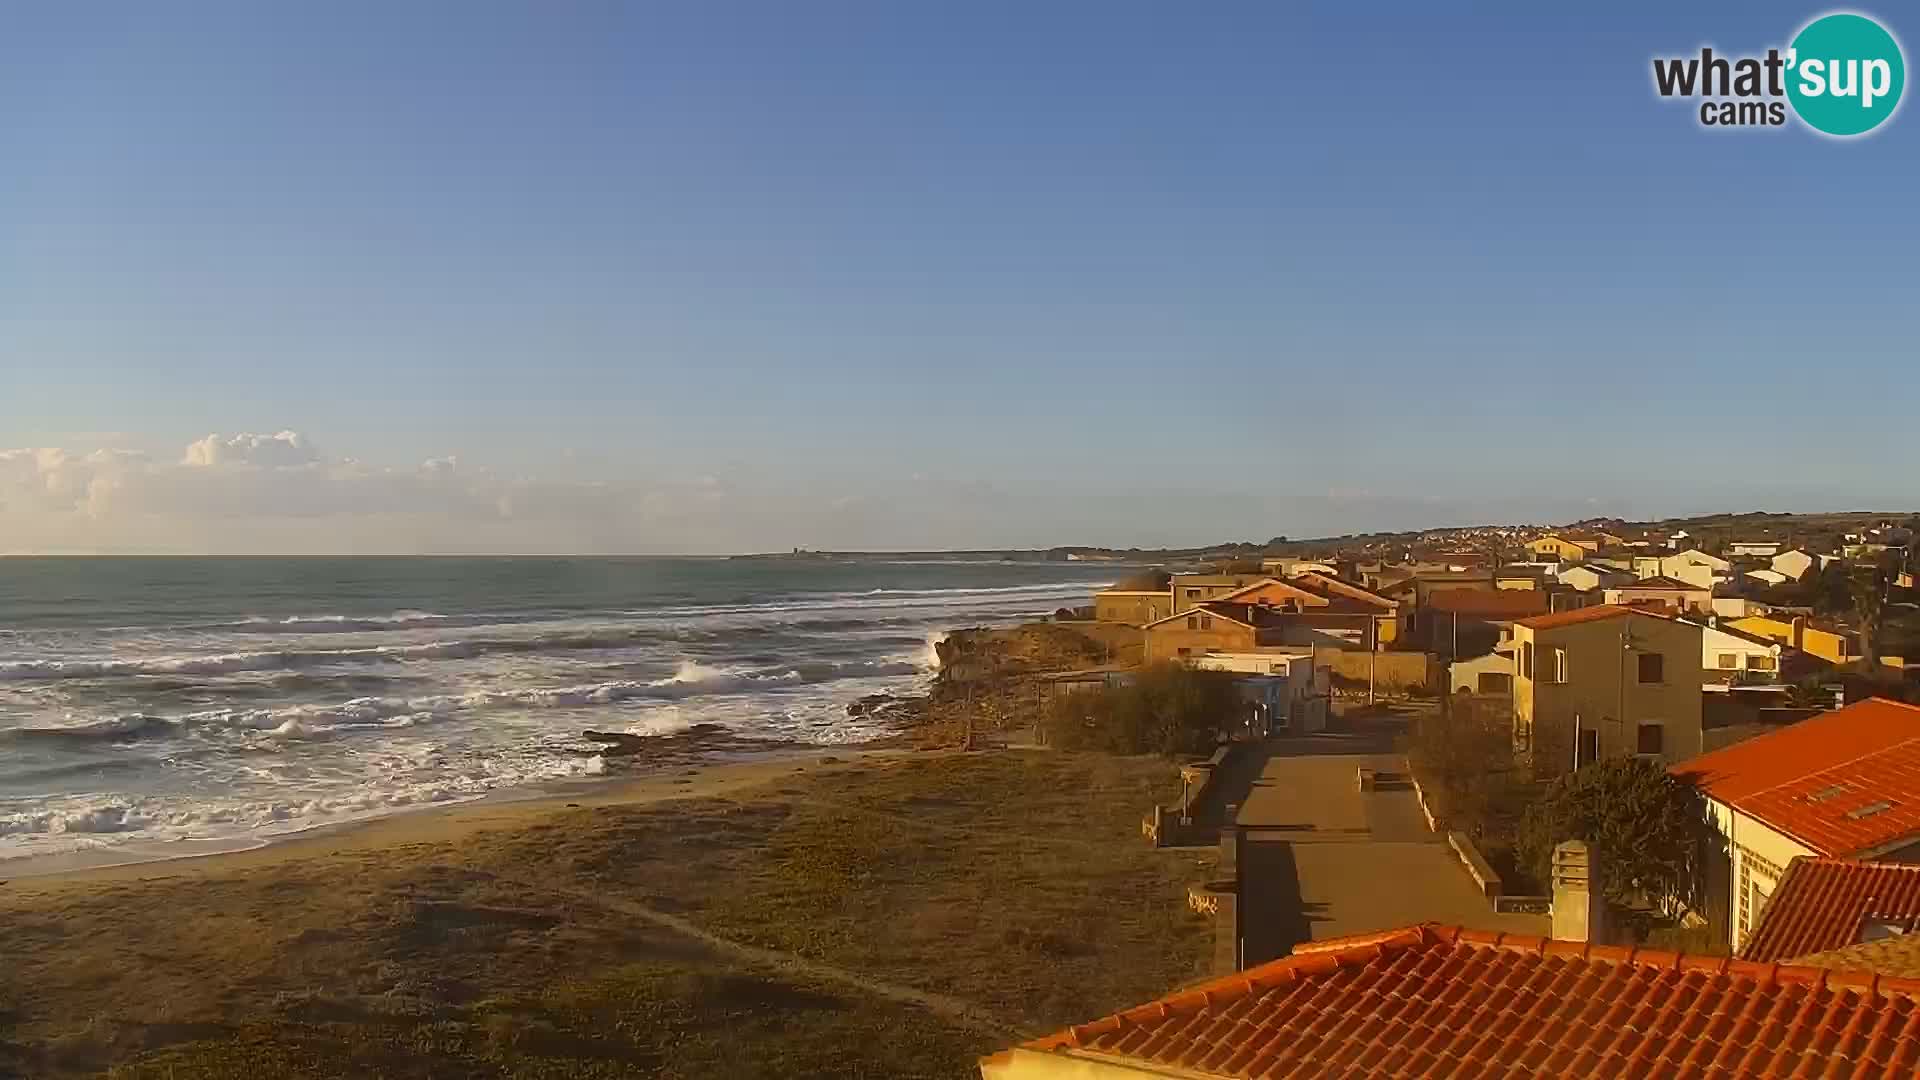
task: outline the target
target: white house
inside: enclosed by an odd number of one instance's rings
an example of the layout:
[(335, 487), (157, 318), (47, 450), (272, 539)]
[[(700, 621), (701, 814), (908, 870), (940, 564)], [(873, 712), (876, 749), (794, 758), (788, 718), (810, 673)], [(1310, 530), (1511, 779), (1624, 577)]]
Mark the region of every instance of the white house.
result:
[(1702, 642), (1704, 675), (1706, 679), (1760, 680), (1769, 681), (1778, 677), (1784, 645), (1778, 642), (1722, 627), (1708, 625), (1703, 628)]
[(1572, 564), (1556, 575), (1559, 582), (1581, 592), (1589, 592), (1605, 586), (1620, 584), (1635, 579), (1633, 574), (1593, 563)]
[(1634, 569), (1637, 576), (1643, 578), (1666, 577), (1704, 588), (1710, 588), (1726, 577), (1731, 569), (1731, 562), (1695, 549), (1689, 549), (1676, 554), (1660, 557), (1635, 557)]
[(1815, 557), (1804, 551), (1795, 549), (1777, 553), (1770, 558), (1770, 566), (1772, 570), (1783, 575), (1787, 579), (1797, 581), (1818, 563)]
[(1785, 574), (1776, 570), (1763, 568), (1746, 572), (1743, 577), (1763, 583), (1769, 586), (1780, 585), (1791, 579)]
[(1287, 731), (1297, 735), (1325, 730), (1331, 689), (1331, 668), (1315, 667), (1310, 648), (1294, 652), (1232, 652), (1210, 653), (1194, 657), (1191, 662), (1195, 668), (1237, 673), (1243, 676), (1238, 682), (1242, 699), (1252, 707), (1251, 723), (1257, 731), (1270, 732)]
[(1748, 542), (1730, 542), (1727, 546), (1727, 553), (1732, 556), (1771, 557), (1780, 552), (1782, 544), (1776, 541), (1750, 541)]
[(1737, 954), (1759, 923), (1760, 915), (1792, 860), (1803, 855), (1920, 863), (1920, 771), (1910, 764), (1920, 748), (1920, 707), (1872, 698), (1673, 765), (1671, 772), (1692, 778), (1706, 796), (1713, 822), (1727, 844), (1730, 862), (1724, 894), (1709, 901), (1710, 915), (1723, 905), (1729, 944)]
[(1768, 614), (1772, 609), (1769, 605), (1742, 597), (1715, 597), (1710, 598), (1711, 613), (1724, 619), (1741, 618), (1756, 615)]

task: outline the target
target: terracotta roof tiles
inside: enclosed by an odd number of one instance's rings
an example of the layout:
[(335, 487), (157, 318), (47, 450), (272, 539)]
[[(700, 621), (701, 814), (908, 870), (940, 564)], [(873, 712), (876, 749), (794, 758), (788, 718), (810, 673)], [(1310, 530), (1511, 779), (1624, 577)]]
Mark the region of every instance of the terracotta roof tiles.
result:
[(1803, 857), (1793, 860), (1765, 908), (1761, 924), (1742, 949), (1743, 959), (1782, 962), (1858, 944), (1863, 921), (1874, 919), (1911, 925), (1920, 919), (1920, 865), (1861, 862), (1840, 859)]
[(1554, 629), (1558, 627), (1631, 615), (1646, 615), (1646, 612), (1621, 606), (1601, 604), (1584, 607), (1538, 616), (1518, 621), (1517, 625), (1536, 630)]
[[(1430, 925), (1333, 942), (1026, 1044), (1020, 1049), (1221, 1078), (1352, 1076), (1857, 1077), (1916, 1074), (1920, 1064), (1920, 981), (1744, 961), (1477, 932)], [(986, 1060), (990, 1069), (1010, 1062), (1002, 1055)]]
[(1780, 729), (1680, 763), (1670, 771), (1692, 777), (1706, 794), (1793, 838), (1822, 855), (1835, 856), (1875, 854), (1884, 847), (1920, 833), (1920, 707), (1877, 698), (1818, 715)]

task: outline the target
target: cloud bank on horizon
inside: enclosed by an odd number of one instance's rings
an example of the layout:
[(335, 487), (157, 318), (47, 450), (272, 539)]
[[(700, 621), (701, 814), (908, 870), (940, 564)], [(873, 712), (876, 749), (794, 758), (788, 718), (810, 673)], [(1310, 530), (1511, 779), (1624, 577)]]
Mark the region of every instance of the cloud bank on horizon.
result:
[(404, 465), (379, 465), (332, 453), (298, 431), (207, 435), (174, 454), (107, 446), (88, 449), (37, 447), (0, 450), (0, 553), (211, 554), (697, 554), (806, 548), (885, 550), (1045, 547), (1069, 543), (1148, 548), (1502, 522), (1554, 523), (1595, 516), (1652, 516), (1615, 500), (1395, 495), (1345, 487), (1314, 493), (1276, 493), (1260, 482), (1211, 489), (1199, 483), (1163, 490), (1014, 488), (966, 475), (916, 475), (895, 489), (847, 490), (808, 484), (746, 466), (725, 475), (650, 475), (642, 468), (622, 468), (613, 476), (535, 476), (473, 466), (450, 454)]

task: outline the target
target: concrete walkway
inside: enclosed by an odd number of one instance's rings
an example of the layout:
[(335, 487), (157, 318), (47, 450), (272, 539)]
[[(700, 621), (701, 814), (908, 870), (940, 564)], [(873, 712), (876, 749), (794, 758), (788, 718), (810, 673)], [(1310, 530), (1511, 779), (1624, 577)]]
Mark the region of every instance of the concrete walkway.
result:
[(1258, 771), (1243, 795), (1236, 821), (1243, 840), (1239, 853), (1240, 913), (1246, 966), (1285, 956), (1299, 942), (1366, 933), (1425, 921), (1528, 934), (1546, 934), (1549, 921), (1543, 916), (1497, 914), (1443, 841), (1428, 829), (1412, 790), (1358, 791), (1358, 768), (1405, 773), (1405, 760), (1391, 753), (1391, 731), (1377, 728), (1369, 733), (1272, 740), (1252, 757)]

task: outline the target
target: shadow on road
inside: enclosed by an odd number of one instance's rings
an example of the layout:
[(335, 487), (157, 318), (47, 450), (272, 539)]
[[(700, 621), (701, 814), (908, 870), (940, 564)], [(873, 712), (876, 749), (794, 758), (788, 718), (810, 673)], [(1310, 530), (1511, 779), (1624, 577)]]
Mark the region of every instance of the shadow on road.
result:
[(1250, 836), (1241, 849), (1242, 910), (1254, 916), (1244, 922), (1244, 966), (1251, 966), (1287, 956), (1295, 945), (1312, 939), (1311, 923), (1325, 920), (1325, 905), (1303, 903), (1292, 842), (1280, 838)]

